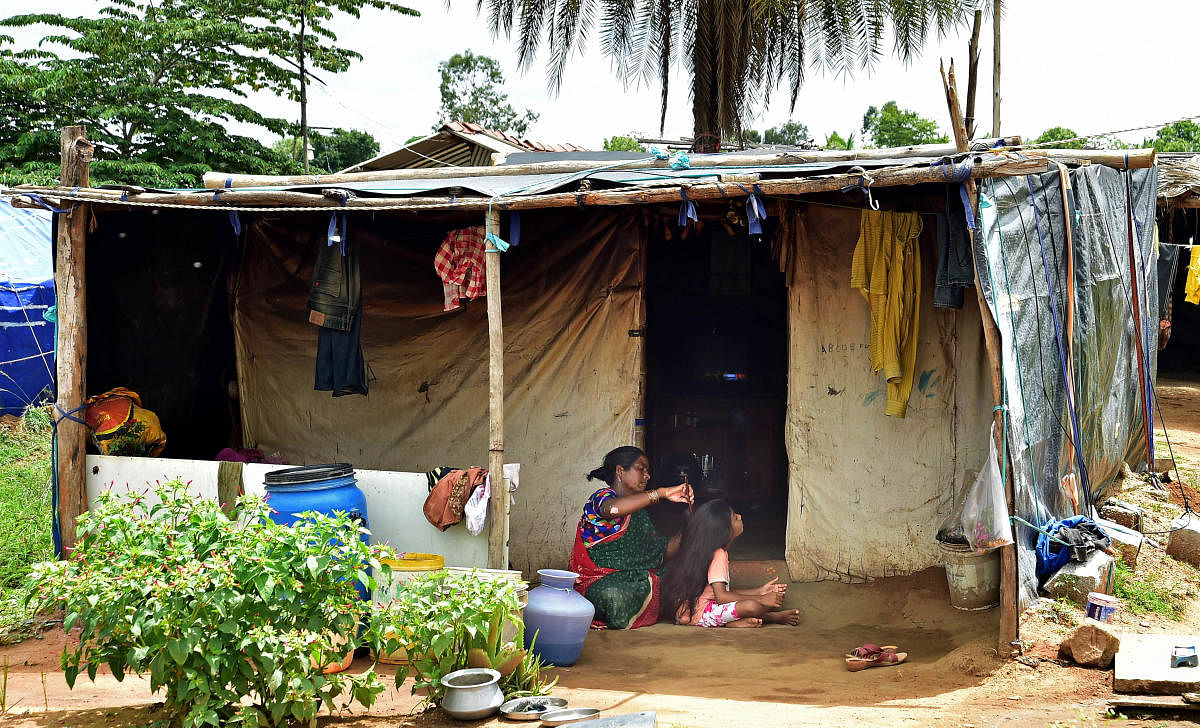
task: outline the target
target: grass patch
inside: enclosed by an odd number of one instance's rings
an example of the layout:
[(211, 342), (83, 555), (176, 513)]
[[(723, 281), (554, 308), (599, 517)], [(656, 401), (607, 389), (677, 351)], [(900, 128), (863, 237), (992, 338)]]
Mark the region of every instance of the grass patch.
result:
[(1147, 573), (1137, 574), (1131, 571), (1120, 559), (1115, 564), (1116, 570), (1112, 594), (1122, 600), (1123, 606), (1135, 614), (1157, 613), (1177, 621), (1182, 618), (1186, 604), (1183, 596), (1176, 593), (1169, 587), (1162, 586), (1160, 582)]
[(53, 545), (51, 531), (51, 426), (48, 412), (43, 409), (30, 409), (22, 419), (0, 426), (0, 534), (4, 534), (0, 541), (0, 643), (11, 640), (8, 635), (26, 631), (32, 617), (25, 608), (23, 583), (31, 564), (53, 558)]

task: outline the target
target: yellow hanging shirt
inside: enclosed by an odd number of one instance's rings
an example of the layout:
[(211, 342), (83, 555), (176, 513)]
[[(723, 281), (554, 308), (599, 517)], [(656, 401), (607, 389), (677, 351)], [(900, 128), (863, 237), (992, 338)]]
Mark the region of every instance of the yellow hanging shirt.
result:
[(1194, 304), (1200, 304), (1200, 245), (1194, 245), (1191, 250), (1187, 275), (1185, 286), (1185, 301)]
[(852, 259), (851, 286), (861, 290), (869, 305), (871, 318), (870, 351), (872, 372), (883, 370), (887, 381), (885, 414), (901, 418), (905, 417), (914, 376), (920, 300), (920, 257), (918, 240), (923, 227), (918, 213), (883, 212), (864, 210), (861, 215), (860, 234)]

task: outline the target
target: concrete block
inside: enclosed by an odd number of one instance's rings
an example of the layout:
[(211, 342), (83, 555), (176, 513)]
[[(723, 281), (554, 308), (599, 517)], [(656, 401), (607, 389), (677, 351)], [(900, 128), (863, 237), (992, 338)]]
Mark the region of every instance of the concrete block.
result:
[(1096, 522), (1101, 528), (1112, 540), (1112, 546), (1121, 556), (1124, 563), (1132, 569), (1136, 567), (1137, 558), (1146, 539), (1140, 532), (1100, 517)]
[(1060, 645), (1060, 653), (1082, 666), (1095, 667), (1106, 669), (1110, 666), (1121, 645), (1120, 637), (1107, 625), (1090, 618), (1083, 621)]
[(1187, 562), (1200, 567), (1200, 518), (1195, 518), (1186, 513), (1171, 523), (1167, 554), (1178, 560)]
[(1065, 598), (1083, 608), (1086, 604), (1087, 594), (1094, 591), (1106, 593), (1110, 582), (1110, 575), (1114, 562), (1112, 557), (1097, 549), (1086, 562), (1069, 562), (1048, 580), (1043, 589), (1054, 599)]
[(1192, 635), (1150, 634), (1139, 635), (1125, 634), (1122, 639), (1115, 661), (1113, 691), (1129, 693), (1175, 695), (1200, 690), (1200, 667), (1170, 667), (1172, 649), (1176, 646), (1195, 646), (1200, 650), (1200, 636)]

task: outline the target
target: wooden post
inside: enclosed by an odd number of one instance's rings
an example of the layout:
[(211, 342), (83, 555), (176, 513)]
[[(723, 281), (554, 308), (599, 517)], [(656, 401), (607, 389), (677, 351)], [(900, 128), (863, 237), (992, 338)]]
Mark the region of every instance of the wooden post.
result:
[[(984, 297), (977, 265), (975, 271), (975, 287), (983, 328), (994, 402), (996, 407), (993, 413), (994, 435), (998, 453), (1004, 452), (1001, 446), (1004, 433), (1004, 412), (999, 409), (1003, 402), (1003, 381), (1001, 367), (1001, 343), (998, 327)], [(1001, 658), (1011, 657), (1012, 644), (1018, 637), (1018, 592), (1015, 545), (1001, 546), (1000, 619), (997, 648)], [(953, 61), (948, 76), (942, 75), (956, 143), (962, 152), (969, 148), (964, 119), (958, 99)], [(1012, 468), (1008, 468), (1005, 486), (1009, 513), (1013, 510)], [(965, 182), (968, 192), (968, 198), (975, 204), (979, 204), (975, 180), (969, 179)]]
[(978, 69), (980, 53), (979, 44), (983, 11), (981, 7), (975, 10), (971, 34), (968, 49), (968, 82), (965, 113), (965, 121), (967, 138), (970, 139), (974, 137), (976, 129), (975, 117), (978, 82)]
[[(61, 214), (57, 220), (55, 285), (56, 289), (57, 323), (56, 365), (57, 385), (56, 418), (58, 511), (63, 557), (70, 556), (76, 544), (76, 520), (87, 508), (85, 473), (85, 459), (88, 430), (86, 426), (62, 415), (74, 411), (74, 417), (83, 418), (82, 406), (86, 398), (86, 379), (87, 347), (85, 270), (87, 222), (90, 208), (86, 203), (76, 203), (69, 212)], [(66, 187), (89, 188), (92, 145), (86, 138), (84, 126), (67, 126), (61, 132), (61, 184)]]
[[(489, 241), (486, 245), (485, 258), (486, 292), (489, 344), (489, 455), (488, 466), (491, 477), (490, 520), (488, 547), (488, 567), (494, 569), (507, 569), (509, 565), (509, 498), (508, 487), (503, 475), (504, 453), (504, 398), (503, 325), (502, 321), (499, 250)], [(499, 210), (489, 209), (486, 218), (487, 233), (499, 235)]]

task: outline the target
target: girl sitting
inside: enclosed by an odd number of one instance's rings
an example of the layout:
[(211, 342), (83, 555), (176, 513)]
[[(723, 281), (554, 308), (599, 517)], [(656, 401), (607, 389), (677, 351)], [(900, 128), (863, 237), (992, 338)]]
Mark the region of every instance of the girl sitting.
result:
[(758, 627), (765, 623), (798, 625), (799, 609), (780, 610), (788, 586), (776, 578), (755, 589), (736, 591), (730, 590), (728, 546), (743, 532), (742, 518), (724, 500), (712, 500), (697, 508), (683, 531), (679, 548), (662, 580), (662, 615), (678, 623), (707, 627)]

